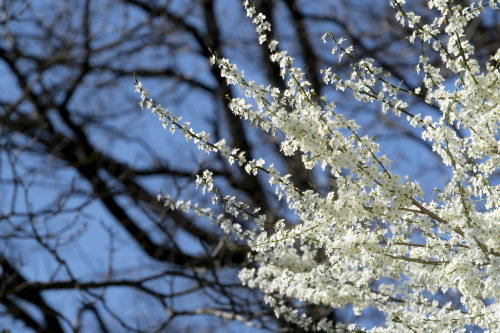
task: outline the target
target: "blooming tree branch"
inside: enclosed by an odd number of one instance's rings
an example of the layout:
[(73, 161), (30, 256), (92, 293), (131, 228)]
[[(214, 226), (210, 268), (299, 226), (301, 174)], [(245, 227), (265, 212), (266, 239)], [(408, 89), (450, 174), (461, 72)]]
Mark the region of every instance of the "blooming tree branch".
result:
[[(328, 68), (323, 70), (324, 83), (342, 91), (349, 90), (361, 103), (380, 103), (382, 111), (405, 117), (412, 126), (421, 128), (421, 138), (430, 142), (451, 174), (451, 180), (442, 188), (436, 188), (435, 199), (426, 201), (418, 180), (392, 173), (390, 158), (379, 153), (379, 143), (373, 138), (359, 134), (360, 127), (354, 120), (345, 118), (335, 105), (312, 90), (304, 72), (293, 65), (294, 59), (278, 48), (279, 42), (268, 38), (271, 26), (264, 15), (256, 12), (254, 5), (245, 0), (244, 7), (256, 26), (259, 44), (268, 44), (271, 60), (279, 65), (281, 75), (287, 82), (285, 90), (248, 81), (235, 65), (213, 53), (210, 63), (218, 67), (228, 84), (238, 87), (243, 96), (230, 99), (229, 106), (234, 113), (272, 135), (283, 133), (281, 152), (288, 156), (300, 152), (305, 168), (327, 167), (337, 179), (338, 187), (326, 195), (314, 189), (300, 190), (284, 175), (262, 158), (249, 161), (244, 152), (229, 147), (224, 139), (212, 144), (207, 132), (195, 133), (186, 122), (154, 102), (136, 78), (136, 92), (141, 94), (141, 106), (151, 110), (172, 133), (179, 131), (206, 153), (216, 152), (244, 169), (250, 175), (262, 173), (301, 222), (292, 226), (284, 220), (270, 221), (258, 213), (258, 207), (251, 207), (234, 197), (221, 195), (207, 169), (195, 184), (213, 197), (213, 204), (221, 204), (228, 214), (255, 220), (255, 227), (245, 228), (222, 215), (214, 217), (209, 210), (181, 202), (176, 204), (163, 197), (172, 208), (194, 210), (218, 223), (226, 232), (245, 240), (252, 253), (250, 259), (255, 265), (240, 272), (242, 282), (252, 288), (259, 288), (265, 295), (265, 301), (274, 308), (275, 314), (306, 329), (333, 331), (345, 329), (363, 331), (364, 327), (330, 322), (326, 319), (314, 321), (292, 305), (287, 299), (336, 307), (352, 304), (355, 315), (372, 306), (385, 314), (385, 326), (369, 329), (374, 332), (415, 331), (455, 331), (471, 325), (494, 331), (499, 329), (500, 269), (500, 186), (490, 181), (500, 162), (498, 135), (500, 111), (500, 49), (483, 71), (474, 57), (474, 48), (465, 38), (465, 26), (484, 11), (498, 10), (498, 1), (476, 2), (464, 7), (445, 0), (429, 0), (429, 8), (438, 10), (439, 14), (431, 24), (421, 24), (419, 16), (405, 9), (404, 0), (391, 0), (397, 20), (413, 29), (409, 39), (410, 43), (421, 42), (421, 55), (416, 66), (417, 73), (422, 70), (425, 93), (419, 88), (414, 91), (404, 89), (370, 59), (357, 59), (353, 54), (353, 46), (346, 46), (330, 32), (323, 35), (323, 42), (333, 42), (333, 53), (353, 67), (350, 77), (345, 78)], [(405, 101), (407, 95), (416, 95), (439, 107), (440, 117), (423, 116)], [(430, 43), (446, 68), (454, 73), (454, 82), (447, 82), (425, 54), (423, 44)], [(450, 290), (460, 294), (459, 306), (442, 302), (437, 296)], [(466, 129), (467, 136), (458, 135), (456, 129)], [(325, 260), (317, 260), (318, 252), (325, 253)]]

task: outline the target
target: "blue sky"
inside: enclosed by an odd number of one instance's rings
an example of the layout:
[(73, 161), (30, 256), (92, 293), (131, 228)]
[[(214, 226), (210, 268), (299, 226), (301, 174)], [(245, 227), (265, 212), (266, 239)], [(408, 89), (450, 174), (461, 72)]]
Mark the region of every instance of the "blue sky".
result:
[[(187, 34), (172, 33), (168, 24), (158, 25), (156, 30), (151, 31), (142, 12), (127, 7), (116, 1), (91, 1), (92, 12), (90, 33), (93, 37), (92, 48), (104, 48), (89, 60), (93, 66), (109, 65), (131, 74), (115, 78), (111, 72), (96, 72), (86, 77), (68, 104), (75, 120), (83, 124), (93, 144), (100, 150), (136, 168), (165, 164), (175, 170), (190, 171), (201, 165), (216, 165), (220, 163), (206, 157), (179, 135), (173, 136), (162, 128), (154, 116), (138, 107), (139, 96), (133, 93), (133, 71), (141, 69), (171, 68), (210, 87), (216, 84), (207, 60), (201, 57)], [(113, 221), (106, 209), (97, 201), (87, 202), (88, 183), (82, 182), (73, 169), (46, 155), (38, 155), (22, 151), (15, 158), (2, 152), (0, 213), (47, 210), (44, 220), (34, 222), (33, 227), (48, 233), (59, 230), (70, 223), (71, 227), (63, 232), (66, 236), (76, 236), (74, 241), (58, 245), (60, 257), (71, 263), (71, 272), (85, 280), (106, 276), (108, 266), (112, 262), (119, 276), (136, 277), (165, 269), (145, 257), (124, 230)], [(363, 125), (362, 133), (379, 138), (381, 152), (393, 160), (392, 171), (412, 179), (423, 179), (421, 183), (429, 198), (435, 185), (445, 183), (447, 172), (439, 168), (436, 158), (424, 147), (405, 137), (398, 135), (378, 118), (379, 106), (354, 103), (350, 93), (340, 94), (328, 87), (321, 93), (336, 101), (338, 108)], [(220, 130), (221, 137), (228, 133), (221, 121), (221, 105), (203, 90), (193, 90), (187, 85), (160, 77), (138, 77), (156, 101), (191, 123), (196, 132), (209, 127)], [(35, 37), (19, 41), (27, 54), (39, 55), (59, 52), (57, 43), (48, 47), (40, 34), (41, 29), (34, 20), (40, 20), (46, 27), (57, 21), (52, 37), (67, 37), (77, 45), (81, 42), (78, 29), (83, 5), (79, 3), (72, 11), (73, 16), (55, 20), (56, 13), (64, 13), (71, 1), (30, 1), (31, 6), (15, 21), (7, 25), (16, 35), (27, 34)], [(237, 1), (219, 0), (216, 7), (219, 15), (225, 18), (220, 30), (224, 43), (224, 53), (246, 73), (246, 77), (263, 84), (268, 84), (256, 60), (260, 50), (254, 40), (254, 28)], [(3, 241), (3, 251), (13, 257), (18, 257), (22, 273), (34, 280), (64, 279), (68, 276), (34, 241), (17, 238)], [(105, 293), (110, 306), (141, 319), (164, 315), (153, 299), (115, 288)], [(55, 66), (38, 81), (32, 61), (19, 62), (20, 70), (33, 77), (33, 89), (58, 88), (72, 81), (74, 75), (69, 66)], [(192, 184), (163, 177), (141, 180), (153, 193), (159, 190), (184, 199), (195, 197), (207, 206), (207, 198), (198, 195)], [(282, 4), (274, 28), (280, 38), (280, 47), (289, 49), (291, 56), (300, 54), (289, 18)], [(12, 72), (0, 60), (0, 101), (12, 103), (22, 96)], [(333, 44), (322, 45), (320, 38), (326, 29), (343, 36), (337, 24), (323, 21), (310, 27), (311, 40), (317, 53), (328, 54)], [(47, 299), (56, 306), (64, 304), (69, 318), (75, 317), (81, 295), (69, 293), (47, 293)], [(367, 37), (376, 41), (383, 40), (368, 23), (368, 10), (343, 13), (353, 17), (351, 31), (373, 33)], [(190, 12), (189, 22), (203, 30), (198, 11), (191, 1), (178, 0), (169, 5), (174, 13)], [(318, 1), (306, 6), (302, 0), (305, 12), (329, 15), (342, 8), (327, 1)], [(188, 253), (196, 254), (202, 251), (200, 244), (185, 233), (179, 231), (175, 237)], [(268, 159), (274, 159), (258, 131), (250, 130), (248, 140), (262, 145), (261, 154)], [(415, 54), (404, 43), (391, 47), (390, 55), (400, 54), (405, 60), (415, 60)], [(136, 208), (131, 208), (129, 213), (144, 221), (144, 227), (154, 231), (155, 224), (146, 213)], [(13, 178), (12, 170), (16, 170), (25, 184), (25, 191), (15, 192), (8, 180)], [(181, 288), (186, 281), (155, 281), (159, 289)], [(48, 113), (61, 133), (71, 133), (53, 109)], [(202, 294), (181, 300), (189, 307), (208, 302)], [(108, 46), (125, 34), (130, 40), (118, 50)], [(9, 319), (0, 319), (0, 326), (11, 327), (14, 332), (24, 331)], [(28, 102), (19, 106), (26, 117), (33, 116), (34, 111)], [(380, 15), (387, 10), (376, 1), (372, 12)], [(212, 317), (200, 318), (200, 323), (212, 322), (217, 326), (221, 321)], [(337, 62), (333, 56), (324, 56), (324, 65), (329, 66)], [(119, 200), (126, 207), (135, 207), (133, 202), (125, 196)], [(11, 219), (28, 229), (25, 216)], [(352, 9), (367, 5), (362, 1), (351, 2)], [(58, 205), (67, 213), (51, 215)], [(8, 234), (13, 225), (3, 225), (0, 230)], [(226, 330), (242, 329), (241, 325), (231, 324)], [(71, 191), (75, 194), (66, 200), (65, 194)], [(296, 66), (307, 65), (297, 58)], [(81, 56), (75, 46), (75, 60)], [(178, 325), (187, 326), (194, 324), (186, 321)], [(8, 162), (14, 160), (17, 164), (12, 168)], [(0, 43), (8, 49), (8, 40)], [(114, 236), (111, 244), (109, 229)], [(55, 94), (55, 100), (65, 98)], [(420, 112), (434, 112), (423, 108)], [(92, 324), (85, 331), (93, 331)], [(249, 333), (257, 330), (245, 328)], [(158, 234), (158, 242), (164, 237)]]

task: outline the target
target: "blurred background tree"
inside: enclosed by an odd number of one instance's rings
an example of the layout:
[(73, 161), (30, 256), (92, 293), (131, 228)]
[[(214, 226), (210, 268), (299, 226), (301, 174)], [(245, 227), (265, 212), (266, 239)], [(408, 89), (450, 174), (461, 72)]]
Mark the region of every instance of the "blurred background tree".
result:
[[(216, 183), (227, 193), (243, 198), (251, 207), (259, 207), (269, 220), (284, 218), (290, 223), (297, 223), (263, 178), (253, 177), (215, 155), (205, 156), (183, 140), (162, 130), (153, 117), (137, 106), (132, 73), (136, 73), (156, 98), (199, 130), (204, 129), (211, 133), (213, 142), (225, 137), (231, 146), (247, 152), (250, 159), (264, 156), (290, 175), (300, 189), (335, 190), (335, 180), (325, 170), (305, 170), (299, 156), (284, 158), (279, 155), (279, 139), (255, 129), (229, 112), (227, 98), (240, 93), (228, 88), (215, 67), (209, 67), (210, 49), (240, 65), (249, 80), (284, 88), (278, 67), (268, 59), (269, 49), (256, 43), (254, 29), (239, 1), (227, 0), (64, 0), (60, 1), (1, 0), (0, 29), (0, 268), (0, 328), (41, 332), (135, 332), (234, 330), (246, 324), (250, 331), (300, 331), (276, 318), (257, 291), (240, 286), (236, 272), (245, 265), (247, 249), (192, 213), (169, 209), (156, 199), (160, 190), (174, 198), (211, 205), (193, 186), (195, 177), (207, 168), (213, 170)], [(369, 136), (374, 135), (383, 143), (397, 173), (413, 176), (426, 174), (426, 191), (447, 178), (430, 146), (418, 142), (419, 132), (393, 116), (383, 114), (377, 104), (360, 109), (350, 94), (340, 94), (321, 83), (320, 68), (331, 67), (340, 74), (348, 72), (319, 37), (328, 29), (354, 46), (355, 57), (373, 57), (376, 64), (393, 73), (394, 82), (404, 81), (411, 90), (420, 84), (413, 68), (420, 51), (409, 46), (404, 29), (399, 26), (387, 1), (259, 0), (256, 7), (272, 22), (272, 34), (307, 72), (310, 83), (320, 96), (328, 95), (349, 118), (355, 118)], [(484, 16), (472, 22), (467, 32), (484, 64), (500, 45), (500, 17)], [(360, 319), (347, 310), (296, 304), (317, 319), (327, 316), (343, 323), (361, 319), (368, 326), (380, 315), (373, 311)], [(429, 22), (436, 15), (421, 1), (412, 1), (411, 8)], [(424, 113), (439, 112), (413, 97)]]

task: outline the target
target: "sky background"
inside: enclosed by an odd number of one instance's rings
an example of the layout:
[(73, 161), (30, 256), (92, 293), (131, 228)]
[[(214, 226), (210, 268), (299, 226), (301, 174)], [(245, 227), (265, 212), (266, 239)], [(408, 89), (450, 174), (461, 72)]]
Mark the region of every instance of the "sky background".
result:
[[(12, 47), (12, 39), (24, 52), (16, 61), (16, 68), (32, 80), (32, 91), (45, 93), (56, 102), (66, 99), (63, 88), (72, 82), (78, 73), (72, 66), (82, 60), (82, 26), (87, 26), (94, 52), (88, 61), (95, 70), (86, 76), (67, 104), (73, 120), (82, 125), (94, 147), (135, 169), (162, 166), (186, 172), (195, 172), (201, 167), (220, 166), (222, 161), (204, 155), (182, 137), (165, 131), (154, 115), (139, 108), (139, 95), (134, 93), (133, 72), (140, 72), (139, 79), (156, 101), (191, 123), (196, 132), (206, 129), (223, 138), (229, 133), (221, 116), (222, 103), (203, 88), (218, 86), (208, 61), (191, 36), (168, 20), (150, 19), (142, 10), (121, 1), (90, 1), (90, 16), (85, 24), (84, 1), (5, 1), (0, 2), (10, 14), (21, 12), (17, 18), (2, 25), (4, 37), (0, 43), (4, 56)], [(0, 223), (0, 234), (10, 235), (18, 224), (22, 230), (61, 233), (66, 237), (55, 239), (53, 245), (64, 260), (71, 263), (71, 272), (83, 280), (107, 277), (113, 265), (113, 277), (138, 277), (169, 269), (145, 256), (127, 233), (117, 224), (99, 201), (89, 199), (90, 184), (82, 180), (73, 167), (42, 151), (25, 149), (9, 152), (4, 149), (1, 153), (0, 213), (4, 216), (14, 212), (7, 223)], [(385, 39), (394, 38), (381, 32), (399, 29), (382, 19), (390, 13), (385, 1), (350, 1), (298, 1), (303, 12), (318, 19), (307, 27), (315, 53), (321, 54), (322, 67), (338, 66), (335, 56), (329, 54), (333, 43), (322, 44), (321, 35), (328, 29), (340, 37), (346, 30), (364, 37), (364, 46), (385, 45), (382, 51), (387, 53), (387, 61), (398, 66), (411, 85), (418, 85), (419, 76), (409, 73), (420, 50), (411, 48), (404, 40), (390, 43)], [(397, 121), (394, 116), (380, 117), (380, 106), (355, 103), (350, 93), (337, 93), (333, 87), (324, 87), (321, 93), (334, 101), (347, 118), (354, 118), (362, 127), (361, 134), (378, 137), (382, 153), (394, 161), (391, 170), (395, 173), (419, 180), (426, 193), (425, 199), (432, 198), (432, 188), (446, 182), (448, 175), (427, 147), (402, 134), (409, 127), (394, 128), (387, 120)], [(260, 49), (255, 40), (255, 30), (238, 0), (216, 0), (216, 15), (221, 18), (220, 33), (224, 54), (244, 72), (247, 78), (266, 85), (270, 82), (260, 66)], [(67, 275), (50, 254), (31, 238), (4, 236), (0, 252), (18, 260), (20, 271), (31, 280), (42, 281), (64, 279)], [(149, 319), (166, 315), (155, 299), (125, 288), (110, 288), (103, 294), (107, 305), (131, 320), (147, 325)], [(8, 105), (16, 105), (20, 115), (29, 119), (37, 118), (36, 111), (23, 95), (17, 79), (6, 63), (6, 58), (0, 58), (0, 102), (5, 113)], [(158, 175), (139, 179), (152, 193), (162, 192), (181, 199), (195, 198), (203, 205), (209, 206), (207, 198), (195, 191), (192, 181)], [(304, 67), (289, 11), (280, 1), (275, 13), (273, 30), (279, 38), (280, 48), (297, 57), (295, 66)], [(200, 1), (177, 0), (164, 2), (171, 12), (180, 15), (201, 32), (205, 29), (200, 12)], [(74, 318), (84, 296), (76, 291), (44, 293), (49, 303), (60, 309), (70, 318)], [(130, 214), (140, 220), (158, 242), (165, 241), (164, 235), (155, 233), (153, 219), (127, 196), (118, 196), (119, 202), (129, 209)], [(269, 140), (246, 123), (248, 138), (262, 157), (281, 164), (269, 147)], [(185, 232), (177, 231), (174, 237), (186, 253), (196, 255), (204, 252), (200, 243)], [(212, 302), (207, 295), (191, 294), (176, 300), (181, 308), (201, 307)], [(179, 290), (188, 284), (181, 279), (166, 279), (150, 282), (158, 290)], [(3, 148), (10, 140), (24, 146), (36, 148), (37, 142), (29, 135), (9, 134), (3, 138)], [(194, 321), (178, 321), (179, 327), (195, 327), (200, 324), (220, 326), (225, 322), (210, 316), (200, 317)], [(55, 110), (49, 110), (47, 115), (60, 133), (75, 136)], [(14, 332), (28, 332), (19, 322), (7, 317), (0, 317), (0, 328), (9, 328)], [(67, 57), (66, 61), (41, 71), (36, 59), (50, 59), (56, 55)], [(167, 76), (171, 70), (198, 83), (198, 89)], [(364, 313), (363, 323), (369, 326), (381, 319), (375, 313)], [(257, 332), (232, 321), (224, 329)], [(90, 316), (82, 332), (91, 332), (98, 326)], [(415, 113), (435, 114), (435, 110), (416, 104)], [(343, 18), (350, 26), (341, 28), (330, 16)], [(38, 217), (30, 224), (25, 217), (30, 211)], [(235, 279), (234, 273), (221, 273), (222, 278)], [(338, 313), (352, 320), (351, 310)], [(14, 186), (13, 179), (22, 182), (22, 186)], [(62, 53), (66, 46), (71, 50), (69, 54)], [(102, 177), (114, 181), (103, 172)], [(21, 11), (24, 3), (30, 5)]]

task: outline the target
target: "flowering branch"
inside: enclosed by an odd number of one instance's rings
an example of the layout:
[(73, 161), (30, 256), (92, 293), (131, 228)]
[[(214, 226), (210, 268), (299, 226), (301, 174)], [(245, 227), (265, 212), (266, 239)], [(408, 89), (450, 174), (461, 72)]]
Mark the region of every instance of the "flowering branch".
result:
[[(208, 132), (196, 133), (177, 117), (154, 102), (135, 78), (136, 91), (141, 94), (141, 106), (152, 110), (173, 134), (179, 129), (188, 141), (193, 140), (202, 151), (219, 153), (231, 163), (236, 162), (249, 174), (256, 176), (260, 170), (275, 188), (279, 200), (285, 198), (289, 208), (302, 222), (294, 225), (281, 220), (270, 223), (258, 210), (231, 196), (223, 196), (213, 182), (212, 173), (207, 169), (195, 183), (204, 192), (212, 193), (212, 204), (220, 204), (233, 217), (254, 218), (255, 227), (245, 230), (238, 224), (220, 215), (217, 223), (227, 232), (245, 240), (252, 253), (253, 268), (241, 269), (240, 276), (242, 282), (252, 288), (259, 288), (277, 315), (306, 329), (329, 331), (344, 330), (365, 331), (362, 326), (333, 323), (325, 318), (315, 321), (291, 305), (288, 299), (339, 308), (351, 304), (357, 316), (365, 308), (374, 307), (385, 314), (385, 326), (373, 328), (373, 332), (461, 330), (466, 324), (493, 330), (499, 329), (500, 258), (500, 187), (491, 180), (500, 162), (498, 136), (500, 117), (500, 73), (498, 69), (500, 51), (495, 55), (496, 65), (487, 64), (486, 71), (481, 71), (470, 43), (464, 39), (464, 26), (484, 10), (498, 10), (497, 1), (473, 3), (464, 8), (444, 0), (429, 0), (429, 8), (437, 8), (440, 14), (431, 24), (421, 24), (419, 16), (404, 9), (404, 0), (392, 0), (398, 22), (413, 29), (409, 41), (421, 40), (420, 56), (416, 68), (417, 74), (423, 67), (425, 94), (419, 89), (410, 91), (391, 81), (391, 74), (374, 65), (374, 59), (357, 59), (352, 53), (354, 48), (342, 46), (343, 41), (329, 32), (323, 36), (323, 42), (328, 36), (335, 44), (332, 53), (339, 53), (339, 62), (345, 59), (352, 62), (352, 74), (346, 79), (329, 68), (322, 70), (325, 85), (335, 84), (337, 91), (350, 90), (358, 101), (366, 103), (380, 102), (384, 114), (390, 109), (397, 116), (404, 114), (411, 127), (422, 127), (421, 140), (429, 140), (445, 166), (449, 168), (451, 179), (433, 200), (426, 202), (419, 183), (391, 172), (391, 159), (379, 153), (379, 145), (374, 138), (358, 135), (359, 126), (337, 111), (334, 101), (329, 103), (312, 89), (303, 70), (293, 66), (294, 59), (278, 48), (279, 42), (268, 38), (271, 26), (262, 13), (257, 13), (254, 5), (245, 0), (244, 7), (256, 26), (258, 42), (269, 47), (271, 60), (279, 65), (281, 77), (287, 82), (284, 90), (247, 81), (237, 66), (213, 53), (210, 63), (217, 66), (228, 84), (239, 87), (243, 97), (229, 99), (229, 106), (234, 113), (270, 134), (283, 133), (280, 150), (286, 157), (299, 152), (306, 168), (327, 167), (337, 180), (337, 188), (325, 195), (313, 187), (304, 191), (299, 190), (271, 164), (266, 166), (264, 159), (248, 161), (244, 152), (229, 148), (224, 140), (210, 144)], [(414, 94), (423, 97), (426, 103), (437, 105), (441, 115), (435, 119), (414, 112), (403, 96)], [(433, 50), (439, 53), (443, 65), (454, 73), (454, 85), (448, 84), (438, 68), (430, 64), (424, 50), (424, 43), (432, 43)], [(438, 295), (452, 289), (460, 295), (460, 307), (443, 304)], [(458, 136), (458, 129), (467, 130), (468, 135)], [(181, 203), (172, 207), (190, 209)], [(476, 207), (479, 200), (485, 204), (483, 208)], [(201, 215), (213, 216), (204, 209)]]

